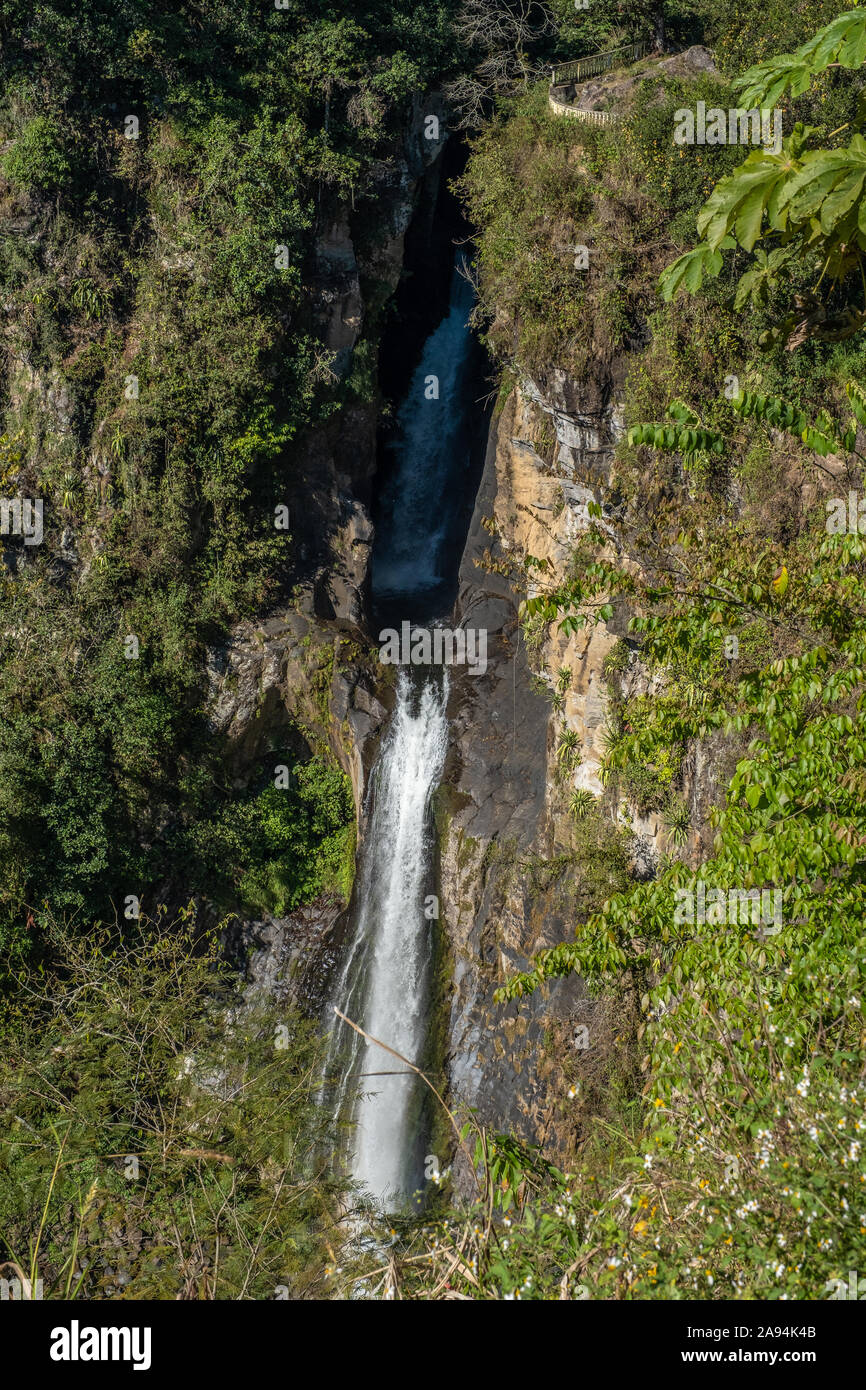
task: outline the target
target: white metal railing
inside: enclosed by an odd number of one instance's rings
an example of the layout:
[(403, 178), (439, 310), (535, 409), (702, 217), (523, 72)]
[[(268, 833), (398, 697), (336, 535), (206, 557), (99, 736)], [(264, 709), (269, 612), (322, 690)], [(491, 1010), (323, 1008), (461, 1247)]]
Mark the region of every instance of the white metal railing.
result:
[(597, 110), (583, 109), (564, 103), (549, 95), (549, 105), (555, 114), (573, 117), (588, 122), (600, 125), (615, 123), (619, 118), (616, 113)]

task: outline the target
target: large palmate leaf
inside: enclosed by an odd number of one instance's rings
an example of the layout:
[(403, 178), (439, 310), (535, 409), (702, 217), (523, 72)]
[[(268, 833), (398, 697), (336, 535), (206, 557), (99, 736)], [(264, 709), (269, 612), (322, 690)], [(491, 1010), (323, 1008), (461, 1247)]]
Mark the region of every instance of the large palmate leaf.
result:
[(690, 251), (685, 253), (664, 270), (660, 278), (660, 288), (663, 298), (667, 301), (673, 298), (679, 288), (684, 287), (693, 293), (699, 288), (703, 280), (704, 275), (717, 276), (723, 264), (722, 250), (734, 248), (734, 239), (729, 237), (722, 240), (716, 249), (705, 242)]
[[(777, 155), (767, 149), (753, 150), (739, 168), (718, 183), (697, 218), (698, 233), (713, 251), (720, 249), (725, 238), (731, 234), (744, 249), (751, 250), (761, 235), (765, 215), (772, 230), (785, 231), (789, 213), (786, 192), (791, 182), (800, 172), (807, 157), (804, 147), (814, 128), (798, 124)], [(825, 173), (841, 178), (843, 173), (833, 168)]]
[[(786, 217), (794, 224), (800, 224), (818, 217), (823, 235), (832, 237), (861, 198), (866, 180), (866, 140), (857, 133), (845, 149), (806, 152), (803, 156), (800, 170), (788, 178), (780, 190), (776, 205), (776, 213), (781, 225)], [(866, 249), (866, 205), (861, 200), (858, 212), (861, 225), (857, 234)]]
[(818, 73), (834, 62), (845, 68), (857, 68), (866, 61), (866, 9), (857, 8), (838, 17), (802, 46), (802, 51), (812, 64), (813, 71)]
[(752, 67), (732, 84), (742, 90), (741, 101), (747, 106), (772, 107), (786, 92), (794, 98), (807, 90), (815, 76), (834, 64), (847, 68), (859, 68), (866, 60), (866, 9), (856, 9), (842, 15), (821, 30), (792, 54), (782, 54)]
[[(757, 263), (741, 277), (734, 303), (741, 310), (749, 298), (765, 301), (768, 288), (775, 287), (791, 262), (820, 260), (828, 290), (857, 270), (866, 247), (866, 138), (857, 132), (844, 148), (810, 150), (805, 147), (816, 128), (797, 125), (778, 155), (766, 149), (752, 151), (739, 168), (719, 182), (696, 218), (701, 243), (669, 266), (659, 279), (662, 296), (670, 300), (681, 286), (694, 294), (706, 275), (719, 275), (721, 252), (737, 244), (752, 252), (760, 240), (776, 236), (779, 244), (757, 252)], [(805, 312), (791, 313), (769, 333), (772, 338), (788, 342), (792, 349), (810, 336), (821, 336), (831, 342), (861, 331), (865, 313), (850, 303), (830, 313), (815, 296)]]
[(740, 99), (745, 107), (771, 108), (789, 90), (791, 96), (798, 96), (808, 89), (813, 79), (813, 70), (810, 63), (802, 56), (797, 54), (783, 54), (754, 66), (731, 84), (736, 88), (745, 87)]

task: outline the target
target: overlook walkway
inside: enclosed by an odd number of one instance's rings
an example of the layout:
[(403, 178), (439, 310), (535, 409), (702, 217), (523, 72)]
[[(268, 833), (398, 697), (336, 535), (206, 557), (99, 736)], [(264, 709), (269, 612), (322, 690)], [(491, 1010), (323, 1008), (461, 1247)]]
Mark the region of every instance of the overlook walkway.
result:
[(589, 78), (638, 61), (653, 50), (654, 45), (647, 41), (639, 41), (614, 50), (599, 53), (565, 64), (552, 67), (549, 88), (549, 106), (555, 114), (579, 119), (596, 124), (607, 124), (615, 122), (618, 118), (615, 112), (583, 108), (574, 104), (577, 86)]

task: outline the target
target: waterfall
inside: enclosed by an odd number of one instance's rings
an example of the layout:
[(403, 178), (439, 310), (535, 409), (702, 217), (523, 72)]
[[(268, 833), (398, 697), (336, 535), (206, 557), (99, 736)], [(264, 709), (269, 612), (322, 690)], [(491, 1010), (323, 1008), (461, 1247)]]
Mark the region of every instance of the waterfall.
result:
[(475, 377), (470, 365), (476, 347), (467, 323), (473, 304), (473, 289), (461, 257), (456, 258), (447, 313), (425, 344), (423, 354), (397, 415), (397, 434), (389, 448), (397, 463), (383, 494), (372, 565), (372, 590), (376, 601), (414, 601), (414, 608), (432, 598), (434, 606), (438, 591), (447, 580), (444, 565), (462, 500), (471, 459), (470, 418)]
[[(430, 886), (431, 831), (429, 810), (430, 796), (440, 777), (447, 746), (446, 681), (428, 677), (419, 684), (401, 673), (395, 712), (377, 764), (372, 789), (373, 807), (361, 868), (361, 893), (357, 927), (333, 997), (342, 1012), (417, 1065), (426, 1034), (432, 922), (424, 916), (425, 896)], [(380, 1048), (336, 1022), (329, 1063), (339, 1062), (342, 1074), (337, 1103), (343, 1113), (351, 1094), (359, 1087), (361, 1093), (352, 1110), (353, 1175), (383, 1206), (397, 1206), (418, 1187), (417, 1158), (411, 1120), (419, 1080)], [(341, 1028), (351, 1033), (349, 1056), (340, 1056)]]
[[(417, 1066), (422, 1063), (428, 1027), (431, 962), (436, 915), (425, 916), (425, 897), (434, 891), (430, 799), (442, 773), (447, 747), (447, 679), (443, 669), (408, 667), (399, 676), (395, 710), (371, 778), (368, 826), (360, 856), (354, 932), (332, 996), (332, 1006)], [(455, 258), (448, 311), (428, 338), (397, 417), (395, 436), (389, 447), (394, 465), (380, 500), (372, 562), (373, 609), (413, 622), (434, 619), (448, 607), (448, 563), (461, 546), (472, 460), (472, 409), (478, 381), (472, 358), (477, 352), (468, 323), (473, 296), (460, 256)], [(419, 1124), (422, 1081), (379, 1047), (367, 1042), (334, 1016), (326, 1072), (337, 1081), (336, 1114), (351, 1121), (346, 1157), (352, 1175), (385, 1210), (404, 1205), (421, 1186), (424, 1135)]]

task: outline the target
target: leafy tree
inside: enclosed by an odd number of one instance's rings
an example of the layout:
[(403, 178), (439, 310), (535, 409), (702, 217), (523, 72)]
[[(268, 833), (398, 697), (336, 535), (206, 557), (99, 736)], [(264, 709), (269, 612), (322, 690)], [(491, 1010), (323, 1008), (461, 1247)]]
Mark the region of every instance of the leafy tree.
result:
[(347, 901), (351, 887), (354, 853), (354, 809), (350, 785), (344, 773), (316, 757), (293, 767), (291, 788), (267, 787), (253, 797), (229, 800), (216, 817), (195, 824), (187, 839), (194, 857), (188, 868), (194, 881), (211, 894), (226, 893), (257, 911), (283, 915), (325, 891), (337, 892)]
[[(741, 276), (735, 302), (739, 309), (750, 299), (760, 302), (770, 289), (789, 278), (795, 269), (814, 267), (818, 278), (811, 289), (798, 296), (782, 320), (773, 326), (767, 341), (781, 341), (792, 351), (810, 337), (834, 342), (856, 334), (866, 322), (866, 274), (862, 265), (866, 246), (866, 141), (860, 131), (864, 117), (861, 101), (856, 116), (830, 135), (839, 135), (846, 127), (853, 131), (846, 146), (809, 148), (820, 130), (798, 123), (778, 154), (765, 149), (752, 151), (737, 171), (719, 182), (696, 219), (701, 244), (677, 259), (663, 274), (661, 288), (668, 299), (682, 286), (694, 293), (707, 275), (716, 277), (722, 269), (724, 252), (737, 248), (756, 253), (756, 264)], [(857, 71), (866, 61), (866, 11), (858, 9), (840, 16), (792, 54), (784, 54), (755, 66), (734, 82), (744, 108), (771, 108), (784, 95), (796, 96), (807, 90), (817, 75), (834, 66)]]

